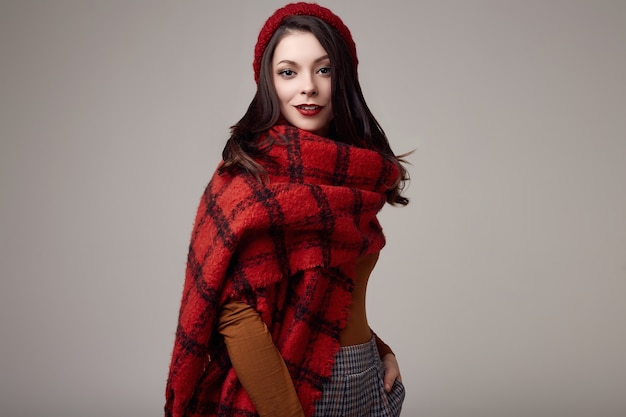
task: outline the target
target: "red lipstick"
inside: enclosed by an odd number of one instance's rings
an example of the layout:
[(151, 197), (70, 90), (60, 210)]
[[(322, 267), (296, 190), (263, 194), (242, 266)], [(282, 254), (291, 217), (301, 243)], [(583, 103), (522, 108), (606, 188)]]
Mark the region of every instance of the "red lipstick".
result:
[(309, 117), (318, 115), (322, 110), (323, 106), (312, 105), (306, 104), (302, 104), (304, 105), (299, 105), (294, 107), (298, 110), (298, 112), (304, 116), (309, 116)]

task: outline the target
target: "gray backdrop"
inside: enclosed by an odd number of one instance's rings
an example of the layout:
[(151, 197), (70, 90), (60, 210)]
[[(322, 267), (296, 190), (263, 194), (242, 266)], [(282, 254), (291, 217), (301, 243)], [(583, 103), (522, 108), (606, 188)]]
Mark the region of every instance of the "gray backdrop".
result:
[[(397, 352), (408, 392), (404, 417), (626, 416), (626, 218), (626, 47), (626, 1), (505, 1), (485, 0), (371, 1), (322, 1), (340, 15), (351, 29), (359, 50), (361, 79), (367, 100), (399, 153), (413, 150), (408, 208), (386, 207), (380, 216), (389, 241), (372, 278), (368, 297), (370, 323)], [(189, 236), (198, 200), (219, 158), (230, 125), (242, 116), (253, 94), (252, 51), (260, 26), (283, 1), (157, 1), (1, 0), (0, 9), (0, 416), (161, 416), (164, 387), (176, 323)]]

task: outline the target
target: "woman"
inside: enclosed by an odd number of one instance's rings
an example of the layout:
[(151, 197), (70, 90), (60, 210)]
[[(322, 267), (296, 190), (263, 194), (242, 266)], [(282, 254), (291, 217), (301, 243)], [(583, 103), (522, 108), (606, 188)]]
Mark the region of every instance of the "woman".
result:
[(191, 240), (179, 320), (166, 393), (166, 416), (398, 416), (404, 397), (398, 366), (391, 349), (374, 335), (367, 323), (364, 300), (367, 281), (385, 241), (376, 215), (385, 203), (405, 205), (409, 202), (401, 193), (408, 174), (391, 150), (386, 137), (367, 106), (358, 83), (356, 46), (346, 25), (329, 10), (316, 4), (294, 3), (277, 10), (262, 27), (255, 49), (254, 72), (258, 90), (245, 115), (234, 127), (223, 152), (223, 159), (201, 199)]

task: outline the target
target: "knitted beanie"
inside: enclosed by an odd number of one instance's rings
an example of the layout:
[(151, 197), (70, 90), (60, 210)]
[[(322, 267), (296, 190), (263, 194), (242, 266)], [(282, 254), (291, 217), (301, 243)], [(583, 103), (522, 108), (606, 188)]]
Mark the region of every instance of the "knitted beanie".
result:
[(255, 81), (258, 83), (262, 57), (269, 42), (276, 31), (280, 26), (284, 18), (295, 15), (313, 16), (323, 20), (334, 28), (346, 42), (352, 59), (356, 69), (358, 62), (355, 43), (347, 26), (343, 23), (341, 19), (330, 10), (315, 3), (298, 2), (289, 4), (275, 11), (273, 15), (268, 18), (260, 32), (258, 38), (255, 48), (255, 53), (253, 65)]

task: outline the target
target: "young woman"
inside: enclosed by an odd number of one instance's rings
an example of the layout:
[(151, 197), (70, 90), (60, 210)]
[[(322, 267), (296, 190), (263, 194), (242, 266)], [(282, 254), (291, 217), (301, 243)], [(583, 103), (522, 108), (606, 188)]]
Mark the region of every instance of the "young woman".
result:
[(366, 284), (385, 240), (376, 215), (385, 203), (405, 205), (409, 202), (401, 193), (408, 174), (390, 148), (386, 137), (365, 103), (358, 80), (356, 48), (349, 30), (335, 14), (317, 4), (297, 3), (280, 8), (267, 20), (258, 37), (253, 67), (258, 89), (245, 115), (234, 127), (223, 152), (223, 159), (201, 200), (192, 234), (178, 326), (166, 392), (166, 416), (399, 416), (404, 396), (398, 365), (392, 351), (369, 329), (365, 307)]

